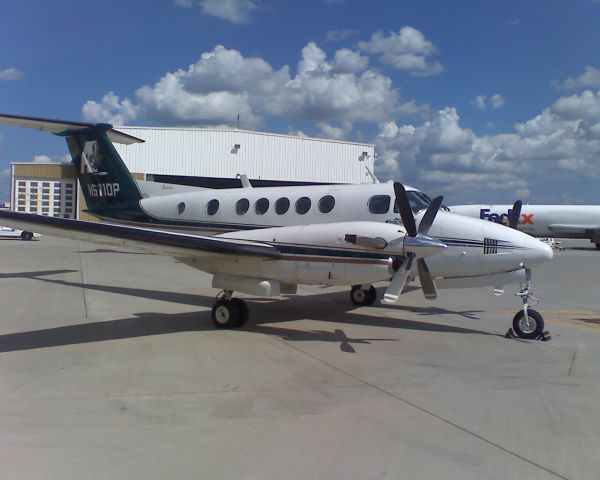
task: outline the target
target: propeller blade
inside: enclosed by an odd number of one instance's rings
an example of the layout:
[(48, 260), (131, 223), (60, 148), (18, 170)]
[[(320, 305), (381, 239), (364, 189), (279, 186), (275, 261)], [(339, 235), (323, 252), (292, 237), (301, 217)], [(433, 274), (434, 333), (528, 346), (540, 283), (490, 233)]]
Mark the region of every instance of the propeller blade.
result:
[(514, 203), (513, 208), (511, 213), (511, 217), (509, 220), (509, 226), (514, 229), (517, 229), (519, 224), (521, 214), (522, 204), (522, 200), (518, 200)]
[(418, 229), (418, 233), (427, 234), (438, 212), (443, 201), (443, 196), (437, 196), (431, 203), (427, 209), (420, 222)]
[(437, 294), (435, 285), (428, 268), (426, 263), (424, 259), (419, 258), (417, 263), (418, 267), (419, 277), (424, 294), (427, 299), (432, 300), (437, 299)]
[(414, 255), (410, 254), (407, 258), (401, 269), (395, 274), (386, 291), (382, 300), (382, 303), (387, 304), (396, 304), (407, 282), (410, 271), (413, 263)]
[(416, 236), (417, 232), (416, 226), (412, 210), (409, 203), (404, 186), (398, 182), (394, 182), (394, 190), (396, 199), (396, 203), (398, 206), (403, 225), (406, 230), (408, 235), (412, 237)]

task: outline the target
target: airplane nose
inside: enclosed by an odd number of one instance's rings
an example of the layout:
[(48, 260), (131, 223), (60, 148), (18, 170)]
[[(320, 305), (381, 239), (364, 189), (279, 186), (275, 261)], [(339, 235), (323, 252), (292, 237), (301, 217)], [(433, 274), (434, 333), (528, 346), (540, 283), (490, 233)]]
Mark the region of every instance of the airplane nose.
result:
[(554, 254), (553, 250), (550, 246), (543, 242), (532, 237), (531, 238), (532, 242), (531, 243), (526, 254), (527, 258), (526, 262), (525, 262), (527, 266), (532, 265), (537, 265), (548, 261), (552, 259)]

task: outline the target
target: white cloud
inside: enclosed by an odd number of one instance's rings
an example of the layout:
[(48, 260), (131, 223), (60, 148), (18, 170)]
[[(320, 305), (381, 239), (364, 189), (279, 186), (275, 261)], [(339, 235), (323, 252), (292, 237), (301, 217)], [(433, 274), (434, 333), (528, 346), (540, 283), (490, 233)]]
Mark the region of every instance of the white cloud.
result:
[(52, 161), (52, 159), (47, 155), (42, 155), (44, 154), (40, 155), (35, 155), (33, 159), (33, 163), (51, 163)]
[(428, 58), (438, 50), (419, 30), (409, 26), (403, 26), (398, 33), (392, 32), (387, 36), (380, 31), (374, 33), (369, 41), (362, 41), (358, 43), (358, 48), (369, 54), (379, 55), (379, 62), (399, 70), (405, 70), (416, 76), (429, 76), (438, 74), (443, 71), (443, 66), (437, 61), (430, 62)]
[(476, 96), (470, 104), (479, 109), (485, 109), (487, 106), (486, 96), (482, 95), (481, 95)]
[(379, 156), (376, 165), (376, 172), (381, 179), (397, 178), (396, 161), (406, 175), (403, 180), (435, 193), (440, 191), (465, 201), (480, 202), (484, 199), (491, 201), (512, 201), (511, 198), (529, 198), (534, 190), (539, 195), (551, 180), (562, 184), (565, 174), (574, 181), (600, 177), (600, 93), (585, 92), (580, 95), (560, 98), (534, 118), (515, 125), (514, 132), (488, 136), (479, 136), (460, 125), (460, 119), (455, 108), (446, 108), (435, 113), (421, 125), (380, 124), (380, 133), (375, 142)]
[(7, 68), (5, 69), (0, 69), (0, 81), (13, 81), (20, 80), (23, 76), (21, 72), (18, 70), (14, 68)]
[(471, 105), (478, 109), (484, 110), (488, 108), (488, 106), (495, 109), (501, 108), (505, 104), (505, 100), (503, 96), (497, 93), (488, 98), (484, 95), (478, 95), (471, 101)]
[(324, 138), (339, 140), (344, 140), (352, 129), (352, 123), (346, 122), (342, 125), (337, 127), (328, 123), (324, 122), (318, 122), (316, 125), (320, 132), (320, 136)]
[(492, 108), (496, 109), (500, 108), (505, 105), (505, 100), (503, 96), (497, 93), (490, 97), (490, 104)]
[(165, 124), (197, 124), (234, 123), (239, 113), (244, 128), (255, 128), (261, 125), (266, 117), (295, 118), (320, 122), (383, 122), (405, 115), (427, 111), (428, 107), (411, 102), (401, 103), (399, 92), (394, 89), (390, 78), (368, 68), (368, 59), (355, 51), (344, 49), (336, 50), (332, 61), (328, 61), (326, 53), (313, 42), (304, 47), (294, 77), (287, 65), (277, 70), (261, 58), (243, 56), (239, 51), (218, 46), (211, 51), (203, 53), (198, 61), (187, 68), (167, 73), (153, 85), (142, 86), (135, 93), (136, 101), (122, 100), (111, 91), (99, 102), (90, 100), (82, 107), (84, 118), (89, 121), (104, 121), (117, 124), (136, 119)]
[(137, 107), (128, 99), (119, 100), (119, 97), (112, 92), (108, 92), (99, 103), (89, 100), (82, 106), (82, 114), (85, 121), (94, 122), (110, 123), (116, 125), (124, 125), (131, 121), (136, 119), (137, 115)]
[(585, 67), (585, 71), (580, 76), (573, 78), (568, 78), (563, 82), (556, 81), (552, 82), (555, 87), (566, 90), (578, 90), (592, 88), (600, 88), (600, 70), (588, 65)]
[(240, 24), (250, 22), (251, 13), (259, 8), (254, 1), (250, 0), (200, 0), (196, 1), (192, 0), (175, 0), (175, 5), (186, 8), (190, 8), (197, 2), (203, 14), (220, 18), (231, 22)]

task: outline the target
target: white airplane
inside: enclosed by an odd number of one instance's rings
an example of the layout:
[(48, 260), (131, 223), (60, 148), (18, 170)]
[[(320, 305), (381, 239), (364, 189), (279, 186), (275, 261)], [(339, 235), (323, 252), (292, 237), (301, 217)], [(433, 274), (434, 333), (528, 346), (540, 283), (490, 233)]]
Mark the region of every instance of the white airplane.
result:
[[(600, 250), (600, 206), (592, 205), (523, 205), (519, 213), (518, 229), (535, 237), (540, 237), (588, 239)], [(502, 221), (503, 217), (508, 218), (514, 216), (514, 206), (481, 204), (479, 205), (458, 205), (448, 207), (452, 212), (494, 222)]]
[[(358, 305), (371, 305), (376, 299), (375, 282), (391, 280), (381, 302), (389, 304), (398, 303), (406, 283), (418, 275), (425, 296), (431, 300), (437, 297), (436, 288), (460, 288), (493, 286), (500, 292), (505, 284), (520, 283), (523, 308), (513, 318), (513, 329), (521, 338), (537, 338), (543, 331), (543, 317), (527, 305), (531, 295), (531, 268), (552, 259), (553, 249), (528, 235), (498, 224), (465, 217), (440, 210), (442, 196), (432, 200), (423, 193), (400, 184), (328, 185), (293, 187), (240, 188), (219, 190), (183, 187), (134, 181), (111, 142), (132, 143), (141, 140), (114, 130), (107, 124), (92, 124), (0, 115), (0, 122), (49, 131), (66, 138), (90, 212), (122, 224), (103, 224), (1, 211), (2, 224), (33, 229), (42, 233), (111, 245), (134, 245), (154, 253), (172, 256), (188, 265), (213, 274), (212, 286), (224, 290), (211, 311), (216, 327), (227, 328), (244, 325), (249, 315), (245, 301), (232, 296), (234, 291), (263, 296), (277, 296), (283, 293), (295, 293), (298, 284), (351, 285), (351, 300)], [(213, 236), (157, 230), (155, 226), (227, 231)]]

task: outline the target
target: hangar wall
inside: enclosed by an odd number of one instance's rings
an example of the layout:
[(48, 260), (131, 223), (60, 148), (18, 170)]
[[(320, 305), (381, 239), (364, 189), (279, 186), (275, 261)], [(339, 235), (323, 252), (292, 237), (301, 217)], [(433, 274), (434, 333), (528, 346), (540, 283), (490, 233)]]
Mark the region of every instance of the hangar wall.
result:
[(371, 183), (366, 167), (373, 171), (374, 157), (374, 144), (369, 144), (240, 130), (158, 127), (140, 127), (120, 126), (115, 129), (146, 140), (144, 144), (114, 145), (130, 170), (150, 175), (235, 178), (237, 174), (245, 174), (251, 179), (320, 183)]

